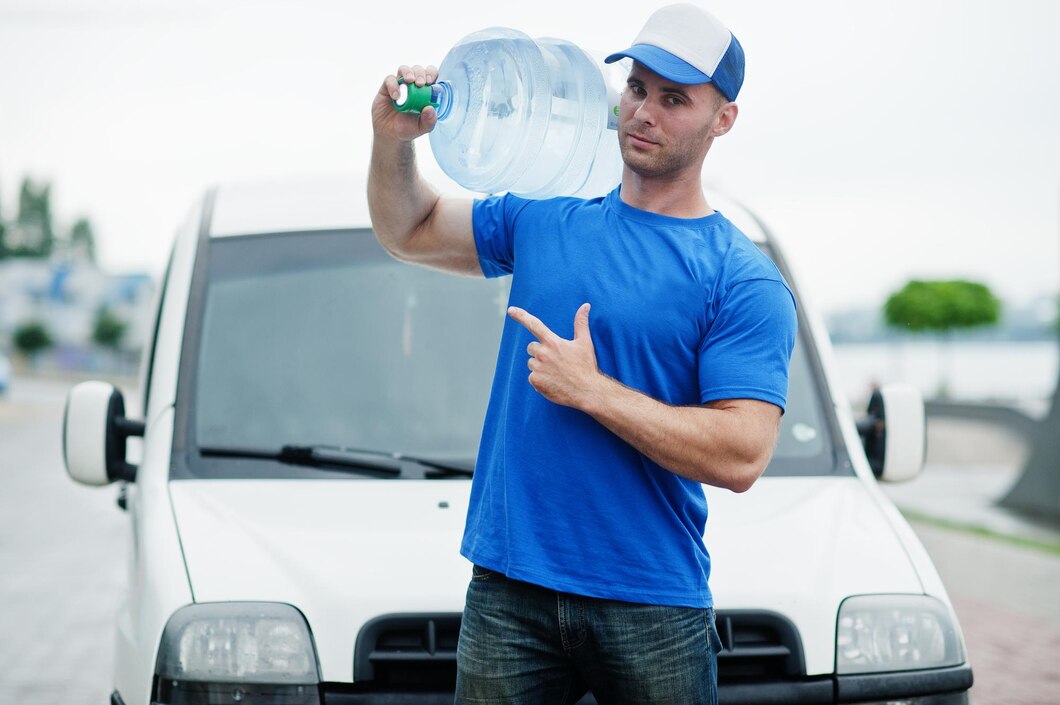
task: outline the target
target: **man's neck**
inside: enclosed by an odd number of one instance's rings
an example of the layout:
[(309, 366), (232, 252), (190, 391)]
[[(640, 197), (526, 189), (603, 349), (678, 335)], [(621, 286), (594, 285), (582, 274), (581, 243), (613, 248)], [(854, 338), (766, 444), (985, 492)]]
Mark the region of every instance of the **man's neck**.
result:
[(620, 195), (622, 201), (628, 205), (638, 209), (676, 218), (696, 218), (708, 216), (714, 213), (704, 196), (700, 177), (698, 173), (682, 177), (666, 178), (639, 175), (625, 167), (623, 173)]

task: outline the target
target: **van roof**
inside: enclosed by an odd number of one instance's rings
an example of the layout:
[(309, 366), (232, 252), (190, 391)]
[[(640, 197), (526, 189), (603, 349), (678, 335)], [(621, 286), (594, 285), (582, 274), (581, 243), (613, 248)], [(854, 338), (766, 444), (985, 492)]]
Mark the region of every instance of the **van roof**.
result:
[[(366, 199), (366, 179), (352, 174), (292, 177), (264, 181), (223, 184), (217, 188), (209, 234), (215, 237), (314, 230), (371, 228), (371, 222)], [(708, 187), (706, 191), (708, 200), (714, 208), (720, 211), (753, 241), (763, 242), (769, 239), (762, 225), (747, 208)], [(467, 197), (481, 197), (453, 186), (441, 188), (443, 194)]]

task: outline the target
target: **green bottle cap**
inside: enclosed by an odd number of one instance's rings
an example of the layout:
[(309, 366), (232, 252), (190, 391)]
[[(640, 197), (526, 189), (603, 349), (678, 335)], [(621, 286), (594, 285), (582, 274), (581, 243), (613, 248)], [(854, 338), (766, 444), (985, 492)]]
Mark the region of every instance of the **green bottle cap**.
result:
[(398, 81), (400, 94), (398, 99), (392, 101), (395, 109), (400, 112), (412, 112), (419, 113), (428, 105), (432, 106), (437, 110), (439, 103), (432, 101), (433, 91), (431, 85), (418, 86), (414, 83), (406, 83), (403, 78), (398, 77)]

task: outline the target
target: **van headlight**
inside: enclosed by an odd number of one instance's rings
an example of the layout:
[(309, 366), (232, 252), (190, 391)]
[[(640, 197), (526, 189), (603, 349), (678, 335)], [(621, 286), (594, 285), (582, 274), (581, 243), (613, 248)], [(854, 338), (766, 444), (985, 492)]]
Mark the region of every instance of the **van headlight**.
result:
[(965, 661), (964, 647), (949, 610), (940, 600), (926, 595), (867, 595), (847, 598), (839, 608), (836, 647), (836, 674), (856, 674), (936, 668), (959, 665)]
[(177, 610), (171, 617), (164, 630), (157, 659), (152, 703), (171, 705), (208, 705), (243, 702), (276, 705), (319, 705), (319, 671), (315, 648), (306, 621), (301, 613), (290, 605), (277, 603), (195, 603)]

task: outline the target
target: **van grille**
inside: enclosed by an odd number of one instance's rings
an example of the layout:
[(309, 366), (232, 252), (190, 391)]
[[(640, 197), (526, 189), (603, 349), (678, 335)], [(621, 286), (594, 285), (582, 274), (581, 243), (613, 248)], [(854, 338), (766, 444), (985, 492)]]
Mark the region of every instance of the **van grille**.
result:
[(716, 626), (724, 648), (718, 655), (718, 674), (719, 683), (761, 682), (787, 679), (804, 675), (805, 667), (800, 638), (794, 624), (781, 615), (771, 612), (752, 610), (723, 610), (716, 613)]
[[(435, 688), (452, 688), (455, 684), (457, 642), (460, 628), (461, 613), (383, 615), (367, 623), (357, 637), (354, 660), (354, 681), (372, 682), (375, 687), (420, 686)], [(722, 610), (717, 612), (716, 623), (723, 647), (718, 657), (720, 684), (788, 680), (805, 674), (801, 642), (795, 627), (788, 619), (776, 613), (753, 610)]]
[(437, 613), (433, 614), (405, 614), (385, 615), (372, 620), (363, 627), (357, 638), (354, 659), (354, 682), (373, 681), (378, 687), (415, 686), (454, 688), (456, 675), (456, 651), (461, 619), (461, 613)]

